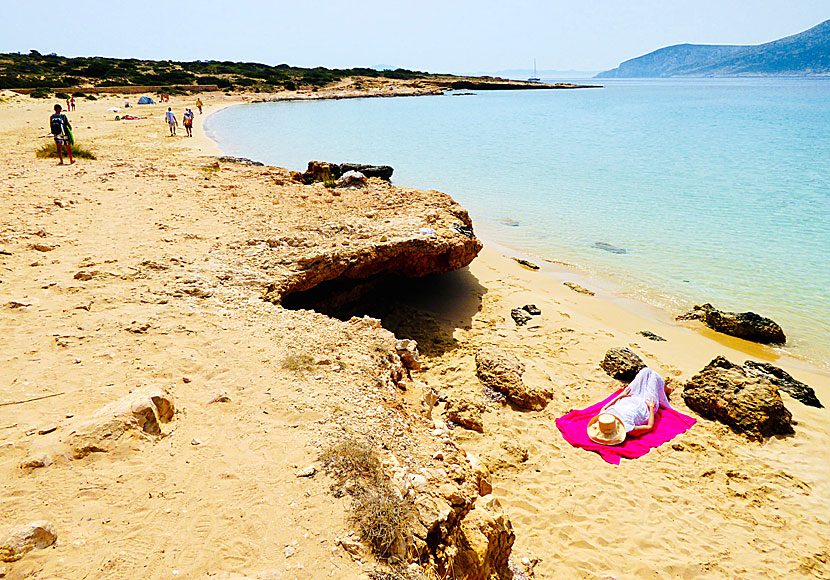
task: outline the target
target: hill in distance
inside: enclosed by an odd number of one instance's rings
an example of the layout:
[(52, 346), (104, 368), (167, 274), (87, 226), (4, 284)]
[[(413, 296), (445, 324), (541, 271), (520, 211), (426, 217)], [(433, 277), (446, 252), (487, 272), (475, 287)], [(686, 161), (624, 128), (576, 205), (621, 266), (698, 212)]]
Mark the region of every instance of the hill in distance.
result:
[(830, 19), (801, 33), (763, 44), (750, 46), (681, 44), (667, 47), (621, 63), (617, 68), (599, 73), (595, 78), (651, 78), (688, 76), (693, 77), (754, 77), (777, 76), (815, 76), (830, 75)]

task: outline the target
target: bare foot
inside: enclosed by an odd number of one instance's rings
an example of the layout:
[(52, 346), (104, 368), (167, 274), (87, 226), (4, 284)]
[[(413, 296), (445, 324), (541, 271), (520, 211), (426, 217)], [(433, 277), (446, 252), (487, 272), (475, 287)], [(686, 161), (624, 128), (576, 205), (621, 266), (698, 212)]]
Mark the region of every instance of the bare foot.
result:
[(73, 160), (70, 161), (70, 164), (74, 164), (75, 162), (74, 158)]
[(59, 165), (64, 165), (64, 162), (62, 161), (57, 164)]

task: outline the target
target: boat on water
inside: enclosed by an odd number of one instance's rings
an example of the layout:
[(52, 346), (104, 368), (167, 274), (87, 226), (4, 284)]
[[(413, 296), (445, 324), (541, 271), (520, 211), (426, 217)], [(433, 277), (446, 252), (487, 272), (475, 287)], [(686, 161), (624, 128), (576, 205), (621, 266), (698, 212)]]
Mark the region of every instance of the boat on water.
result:
[(536, 60), (534, 57), (534, 69), (533, 76), (527, 79), (530, 82), (541, 82), (541, 79), (537, 77)]

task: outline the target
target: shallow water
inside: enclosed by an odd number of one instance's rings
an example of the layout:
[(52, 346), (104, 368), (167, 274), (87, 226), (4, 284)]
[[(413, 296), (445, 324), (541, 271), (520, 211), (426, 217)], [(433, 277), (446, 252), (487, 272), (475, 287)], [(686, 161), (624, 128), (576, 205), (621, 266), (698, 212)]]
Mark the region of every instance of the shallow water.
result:
[(708, 301), (723, 309), (752, 310), (778, 320), (791, 340), (787, 348), (827, 367), (830, 363), (830, 79), (695, 79), (691, 80), (603, 81), (604, 89), (482, 92), (474, 95), (255, 104), (225, 109), (208, 118), (207, 131), (227, 153), (303, 171), (309, 159), (393, 165), (395, 184), (446, 191), (470, 211), (479, 232), (486, 238), (539, 257), (574, 262), (597, 274), (609, 276), (646, 301), (678, 312), (690, 304)]

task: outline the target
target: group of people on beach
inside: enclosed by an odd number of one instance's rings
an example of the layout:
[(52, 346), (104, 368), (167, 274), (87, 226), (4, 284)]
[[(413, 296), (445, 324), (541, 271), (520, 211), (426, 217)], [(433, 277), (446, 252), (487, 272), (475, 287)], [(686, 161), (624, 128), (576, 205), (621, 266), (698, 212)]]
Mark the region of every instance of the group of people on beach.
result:
[(69, 111), (75, 111), (75, 98), (74, 96), (67, 99), (66, 100), (66, 110)]
[[(170, 132), (170, 136), (176, 136), (176, 130), (178, 126), (178, 122), (175, 115), (169, 106), (167, 111), (165, 114), (165, 121), (168, 125)], [(192, 130), (194, 114), (190, 108), (186, 108), (182, 120), (188, 137), (193, 137)]]

